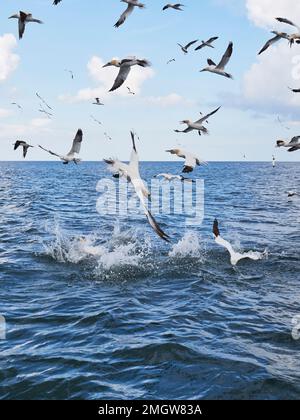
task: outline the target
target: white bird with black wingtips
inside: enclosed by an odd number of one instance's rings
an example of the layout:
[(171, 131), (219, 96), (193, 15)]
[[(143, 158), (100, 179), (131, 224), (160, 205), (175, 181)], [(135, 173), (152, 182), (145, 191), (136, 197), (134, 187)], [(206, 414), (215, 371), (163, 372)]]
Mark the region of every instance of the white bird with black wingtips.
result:
[(188, 49), (197, 42), (199, 41), (197, 40), (195, 40), (190, 42), (184, 46), (178, 43), (177, 45), (180, 47), (184, 54), (188, 54)]
[(233, 52), (233, 44), (234, 43), (230, 42), (227, 49), (222, 58), (219, 64), (217, 65), (210, 59), (206, 60), (209, 66), (199, 71), (202, 72), (210, 72), (228, 78), (233, 79), (233, 76), (225, 71), (225, 68), (229, 62)]
[(23, 157), (25, 158), (27, 154), (29, 148), (33, 148), (34, 146), (29, 145), (28, 143), (24, 141), (19, 140), (15, 142), (14, 146), (14, 150), (16, 150), (20, 147), (24, 148), (23, 149)]
[(9, 19), (18, 19), (19, 39), (22, 39), (25, 29), (26, 24), (29, 23), (36, 23), (43, 24), (43, 22), (41, 20), (33, 18), (31, 13), (26, 13), (22, 11), (21, 11), (17, 14), (15, 14), (9, 17)]
[(184, 166), (182, 172), (184, 173), (188, 173), (193, 172), (196, 166), (206, 165), (207, 163), (196, 156), (192, 153), (182, 149), (174, 148), (175, 149), (166, 150), (167, 153), (172, 153), (170, 154), (176, 155), (180, 158), (186, 159), (185, 160)]
[(283, 147), (288, 148), (288, 152), (293, 152), (299, 150), (300, 150), (300, 136), (295, 136), (289, 141), (288, 142), (284, 140), (278, 140), (276, 144), (278, 148)]
[(203, 124), (206, 120), (207, 123), (208, 118), (218, 112), (221, 107), (218, 107), (217, 109), (205, 116), (194, 122), (193, 122), (189, 120), (185, 120), (181, 121), (182, 124), (186, 124), (188, 126), (185, 130), (181, 131), (179, 130), (175, 130), (176, 133), (188, 133), (195, 130), (199, 132), (197, 133), (201, 136), (202, 133), (207, 135), (209, 133), (207, 129)]
[(128, 5), (126, 9), (122, 14), (117, 22), (114, 26), (117, 28), (121, 26), (131, 14), (133, 11), (135, 7), (137, 7), (141, 9), (145, 9), (145, 5), (141, 3), (138, 2), (138, 0), (122, 0), (120, 1), (128, 4), (126, 5)]
[(171, 8), (178, 11), (183, 11), (182, 7), (186, 7), (184, 6), (186, 5), (178, 3), (174, 4), (170, 4), (170, 3), (164, 6), (162, 10), (164, 11)]
[(60, 155), (39, 145), (40, 148), (45, 151), (52, 155), (57, 157), (64, 162), (63, 163), (63, 164), (67, 164), (73, 162), (75, 163), (73, 164), (77, 164), (81, 162), (81, 159), (77, 158), (76, 155), (80, 153), (81, 146), (83, 138), (83, 133), (81, 129), (80, 128), (77, 132), (75, 137), (73, 141), (72, 147), (70, 151), (67, 155)]

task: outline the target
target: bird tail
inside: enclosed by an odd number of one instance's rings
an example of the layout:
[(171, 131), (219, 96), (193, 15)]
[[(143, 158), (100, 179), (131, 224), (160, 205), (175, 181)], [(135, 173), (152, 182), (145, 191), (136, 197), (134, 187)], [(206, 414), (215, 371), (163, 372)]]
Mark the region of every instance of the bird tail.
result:
[(151, 64), (148, 60), (144, 59), (142, 60), (138, 60), (138, 65), (142, 67), (147, 67), (151, 66)]

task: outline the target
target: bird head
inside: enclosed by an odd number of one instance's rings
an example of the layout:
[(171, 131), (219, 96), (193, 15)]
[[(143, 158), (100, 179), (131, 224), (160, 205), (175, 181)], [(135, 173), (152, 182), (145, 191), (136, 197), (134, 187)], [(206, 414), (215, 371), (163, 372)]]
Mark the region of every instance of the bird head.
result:
[(190, 122), (190, 120), (184, 120), (179, 123), (181, 124), (189, 124)]
[(167, 153), (176, 154), (179, 152), (179, 149), (173, 149), (169, 150), (166, 150)]
[(285, 146), (286, 142), (283, 140), (279, 140), (276, 142), (277, 146), (277, 147), (281, 147)]
[(103, 66), (103, 68), (111, 66), (118, 66), (119, 62), (118, 60), (114, 59), (112, 60)]

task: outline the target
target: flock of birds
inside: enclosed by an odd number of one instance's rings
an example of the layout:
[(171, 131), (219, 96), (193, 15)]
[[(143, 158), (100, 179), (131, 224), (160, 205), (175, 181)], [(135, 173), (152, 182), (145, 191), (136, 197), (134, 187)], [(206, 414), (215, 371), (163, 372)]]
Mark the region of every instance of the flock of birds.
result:
[[(132, 149), (130, 160), (128, 164), (115, 159), (104, 159), (114, 178), (124, 178), (132, 185), (150, 225), (159, 237), (169, 243), (170, 238), (160, 227), (149, 210), (147, 202), (150, 198), (150, 193), (140, 175), (139, 166), (139, 158), (136, 146), (135, 133), (131, 131)], [(113, 59), (102, 67), (116, 67), (119, 71), (109, 92), (113, 92), (123, 86), (127, 79), (133, 66), (144, 68), (151, 66), (150, 60), (140, 59), (136, 57), (128, 57), (121, 60)], [(265, 253), (251, 251), (243, 254), (235, 252), (231, 244), (223, 239), (220, 235), (218, 220), (214, 220), (213, 233), (217, 244), (227, 249), (230, 255), (231, 264), (236, 265), (241, 259), (248, 258), (255, 260), (263, 258)], [(291, 48), (295, 43), (300, 45), (300, 27), (289, 20), (284, 18), (275, 18), (279, 22), (296, 28), (297, 32), (289, 34), (285, 32), (271, 31), (275, 36), (268, 41), (259, 52), (259, 55), (266, 51), (273, 44), (281, 40), (287, 40)], [(80, 128), (76, 134), (70, 151), (66, 155), (59, 154), (39, 145), (42, 150), (58, 158), (65, 164), (73, 163), (77, 165), (82, 160), (77, 156), (80, 152), (83, 139), (83, 132)], [(225, 70), (233, 54), (233, 42), (230, 42), (218, 65), (211, 59), (207, 59), (208, 66), (199, 71), (212, 73), (229, 79), (233, 79), (232, 75)], [(193, 153), (181, 148), (174, 148), (165, 151), (185, 160), (182, 173), (191, 173), (198, 166), (207, 164)], [(194, 122), (186, 119), (180, 122), (188, 126), (183, 130), (173, 130), (177, 133), (190, 133), (194, 131), (200, 135), (208, 135), (209, 131), (205, 125), (210, 117), (216, 114), (222, 107), (218, 108), (203, 116)], [(32, 14), (21, 11), (9, 18), (18, 20), (19, 40), (24, 36), (25, 28), (28, 23), (44, 23), (39, 19), (33, 18)], [(145, 9), (145, 5), (137, 0), (120, 0), (128, 5), (114, 26), (118, 28), (125, 23), (128, 18), (135, 9)], [(295, 136), (290, 141), (280, 140), (276, 143), (277, 147), (286, 147), (290, 153), (300, 149), (300, 136)], [(156, 175), (169, 182), (176, 180), (184, 182), (193, 182), (193, 180), (177, 174), (163, 173)], [(37, 93), (40, 104), (39, 112), (44, 113), (49, 119), (52, 115), (52, 109), (42, 97)], [(206, 48), (215, 48), (214, 44), (220, 37), (214, 36), (202, 42), (194, 50), (198, 51)], [(14, 145), (15, 150), (22, 147), (24, 159), (30, 148), (35, 147), (22, 140), (17, 140)], [(179, 3), (173, 4), (169, 3), (163, 7), (163, 11), (170, 9), (177, 11), (183, 11), (185, 6)], [(183, 54), (188, 54), (191, 47), (198, 43), (198, 40), (194, 40), (184, 45), (178, 44)], [(100, 106), (104, 105), (98, 97), (92, 105)], [(299, 194), (290, 190), (287, 196), (292, 197)], [(65, 69), (70, 75), (73, 80), (75, 75), (72, 70)], [(290, 88), (293, 93), (300, 93), (300, 88)], [(100, 121), (91, 115), (92, 120), (101, 125)], [(63, 0), (54, 0), (53, 4), (58, 5)], [(128, 94), (135, 95), (128, 85)], [(173, 57), (167, 64), (177, 61)], [(105, 132), (105, 137), (111, 141), (110, 136)], [(19, 103), (11, 103), (21, 109)]]

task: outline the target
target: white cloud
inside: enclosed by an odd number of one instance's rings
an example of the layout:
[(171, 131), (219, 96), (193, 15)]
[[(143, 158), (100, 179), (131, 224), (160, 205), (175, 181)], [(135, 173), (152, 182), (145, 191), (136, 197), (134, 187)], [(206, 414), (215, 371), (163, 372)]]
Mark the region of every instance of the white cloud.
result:
[(145, 100), (147, 103), (155, 105), (155, 106), (168, 107), (180, 105), (184, 105), (188, 106), (194, 104), (193, 101), (188, 100), (178, 94), (174, 93), (165, 96), (151, 97), (146, 97)]
[(0, 108), (0, 118), (5, 118), (10, 116), (14, 113), (12, 111), (8, 109)]
[(246, 6), (248, 14), (249, 19), (253, 21), (257, 26), (264, 27), (270, 27), (277, 26), (275, 19), (277, 17), (283, 17), (288, 18), (300, 24), (300, 15), (299, 0), (246, 0)]
[(0, 37), (0, 81), (4, 81), (9, 77), (11, 73), (15, 71), (18, 65), (20, 60), (19, 56), (11, 52), (17, 47), (17, 41), (13, 34), (5, 34)]
[(27, 123), (13, 124), (4, 123), (0, 124), (0, 138), (5, 138), (3, 139), (30, 136), (44, 132), (48, 132), (51, 130), (47, 127), (51, 122), (51, 120), (44, 118), (37, 118), (31, 120)]

